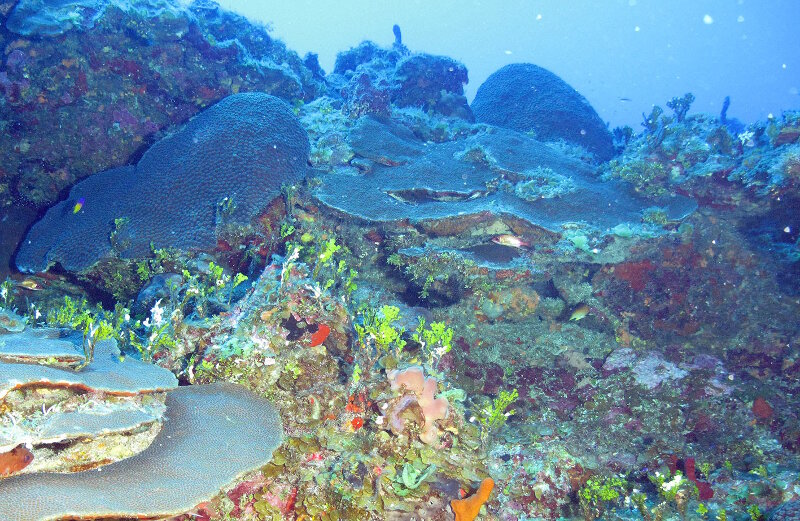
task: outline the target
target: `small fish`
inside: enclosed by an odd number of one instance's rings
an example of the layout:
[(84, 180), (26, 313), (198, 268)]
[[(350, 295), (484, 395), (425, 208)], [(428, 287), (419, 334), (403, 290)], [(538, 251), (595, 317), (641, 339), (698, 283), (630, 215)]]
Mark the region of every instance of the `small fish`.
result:
[(16, 283), (15, 286), (32, 291), (39, 291), (45, 289), (32, 279), (24, 279), (24, 280)]
[(586, 317), (590, 310), (589, 306), (585, 304), (582, 304), (576, 308), (572, 313), (569, 319), (571, 321), (576, 321), (580, 320), (585, 317)]
[(512, 247), (520, 249), (530, 247), (530, 243), (527, 242), (516, 236), (508, 234), (502, 234), (504, 235), (499, 235), (492, 238), (491, 242), (505, 246)]
[(619, 101), (624, 102), (628, 102), (633, 101), (629, 98), (625, 97), (621, 97), (620, 96)]
[(330, 327), (325, 324), (320, 324), (318, 328), (315, 332), (311, 334), (311, 342), (310, 346), (313, 347), (321, 345), (325, 340), (328, 336), (330, 332)]
[(34, 458), (33, 453), (23, 445), (19, 445), (10, 451), (4, 453), (0, 453), (0, 477), (4, 477), (19, 472), (30, 464)]
[(75, 204), (73, 208), (73, 214), (76, 214), (80, 212), (83, 207), (85, 200), (85, 198), (80, 198)]

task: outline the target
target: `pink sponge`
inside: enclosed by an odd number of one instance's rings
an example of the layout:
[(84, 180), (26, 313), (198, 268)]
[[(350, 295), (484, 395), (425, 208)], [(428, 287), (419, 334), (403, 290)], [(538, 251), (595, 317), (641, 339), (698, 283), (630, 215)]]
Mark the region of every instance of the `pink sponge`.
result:
[(403, 370), (395, 370), (389, 371), (388, 376), (392, 390), (401, 392), (401, 397), (395, 401), (388, 412), (390, 429), (398, 435), (405, 430), (408, 412), (418, 407), (421, 412), (421, 423), (420, 441), (430, 445), (436, 445), (441, 432), (434, 422), (446, 418), (449, 404), (445, 398), (435, 398), (438, 389), (436, 380), (431, 377), (425, 378), (423, 369), (418, 366), (412, 366)]

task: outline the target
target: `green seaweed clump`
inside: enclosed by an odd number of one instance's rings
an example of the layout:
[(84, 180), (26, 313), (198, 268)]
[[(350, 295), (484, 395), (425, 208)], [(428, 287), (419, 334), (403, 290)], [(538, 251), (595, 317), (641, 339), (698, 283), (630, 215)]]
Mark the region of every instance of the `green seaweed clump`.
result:
[(454, 333), (453, 329), (446, 326), (445, 322), (431, 322), (427, 330), (425, 319), (420, 316), (418, 326), (411, 338), (421, 345), (423, 351), (427, 356), (429, 365), (433, 368), (437, 368), (438, 362), (444, 354), (448, 353), (452, 347), (452, 341)]
[(511, 391), (501, 390), (497, 398), (479, 410), (475, 417), (481, 427), (481, 441), (485, 445), (491, 435), (499, 430), (506, 422), (508, 418), (516, 413), (515, 409), (508, 410), (511, 405), (519, 398), (518, 389), (514, 389)]
[(407, 343), (402, 337), (404, 329), (394, 325), (400, 319), (399, 307), (386, 305), (377, 310), (369, 308), (362, 309), (362, 323), (354, 325), (359, 340), (359, 344), (367, 349), (375, 348), (379, 352), (392, 352), (398, 357)]
[(628, 487), (628, 482), (623, 478), (612, 476), (608, 477), (604, 476), (596, 476), (588, 479), (585, 485), (579, 490), (578, 495), (579, 503), (584, 515), (584, 519), (591, 520), (603, 517), (605, 512), (609, 509), (620, 505), (622, 497), (626, 494)]

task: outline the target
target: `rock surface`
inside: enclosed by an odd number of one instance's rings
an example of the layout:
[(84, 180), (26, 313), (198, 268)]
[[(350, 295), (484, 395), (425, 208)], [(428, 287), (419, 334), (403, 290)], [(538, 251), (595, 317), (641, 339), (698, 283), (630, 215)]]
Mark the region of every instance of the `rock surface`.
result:
[(256, 91), (271, 94), (292, 103), (314, 99), (324, 88), (322, 80), (305, 66), (301, 58), (278, 40), (271, 37), (267, 28), (226, 10), (214, 2), (180, 2), (173, 0), (150, 0), (131, 2), (114, 2), (107, 0), (77, 0), (63, 1), (23, 0), (0, 3), (0, 24), (10, 30), (0, 33), (0, 44), (6, 57), (0, 70), (0, 104), (3, 120), (0, 136), (0, 207), (22, 202), (28, 206), (43, 208), (57, 202), (61, 192), (89, 174), (136, 162), (147, 146), (185, 122), (193, 115), (231, 94)]

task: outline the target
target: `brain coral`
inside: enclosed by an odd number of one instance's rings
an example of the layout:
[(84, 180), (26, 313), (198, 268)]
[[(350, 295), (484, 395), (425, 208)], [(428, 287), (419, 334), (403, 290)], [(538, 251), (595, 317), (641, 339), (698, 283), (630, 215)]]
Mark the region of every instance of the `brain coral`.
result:
[[(244, 93), (230, 96), (196, 116), (184, 128), (150, 146), (136, 166), (126, 166), (98, 173), (75, 185), (66, 199), (49, 209), (43, 218), (32, 227), (17, 253), (16, 264), (21, 271), (43, 271), (55, 263), (60, 263), (64, 269), (77, 272), (88, 268), (113, 249), (109, 238), (114, 230), (116, 248), (122, 257), (133, 258), (148, 254), (150, 247), (209, 248), (216, 244), (215, 226), (220, 220), (218, 204), (227, 198), (233, 201), (233, 209), (224, 216), (225, 222), (247, 224), (279, 193), (282, 184), (299, 181), (305, 176), (309, 147), (307, 135), (290, 109), (281, 99), (262, 93)], [(79, 211), (74, 211), (79, 200), (83, 203)]]
[(271, 404), (240, 386), (219, 383), (210, 385), (181, 387), (169, 393), (166, 400), (167, 418), (160, 433), (146, 450), (130, 458), (96, 469), (70, 474), (26, 474), (0, 480), (0, 516), (5, 521), (43, 521), (67, 517), (80, 519), (111, 518), (159, 518), (184, 512), (213, 497), (221, 488), (237, 479), (241, 474), (256, 469), (270, 461), (273, 451), (281, 444), (283, 436), (280, 417)]
[(610, 159), (614, 153), (611, 135), (606, 126), (585, 98), (555, 74), (533, 64), (510, 64), (493, 73), (479, 88), (471, 106), (477, 121), (524, 132), (534, 131), (540, 141), (564, 140), (582, 146), (603, 161)]

